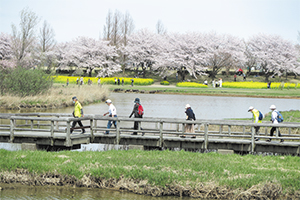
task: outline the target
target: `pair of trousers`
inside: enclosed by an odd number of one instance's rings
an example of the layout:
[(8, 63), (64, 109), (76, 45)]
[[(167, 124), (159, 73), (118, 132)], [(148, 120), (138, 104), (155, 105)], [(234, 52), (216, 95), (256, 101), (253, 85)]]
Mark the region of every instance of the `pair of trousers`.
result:
[[(81, 121), (73, 121), (72, 126), (72, 128), (75, 128), (76, 124), (78, 123), (80, 127), (83, 127), (83, 125)], [(82, 131), (85, 132), (85, 130), (86, 129), (82, 128)], [(72, 130), (71, 133), (73, 132)]]
[[(276, 127), (272, 127), (270, 131), (270, 136), (273, 136), (275, 131), (276, 131)], [(281, 136), (281, 134), (278, 128), (278, 134), (280, 138)]]
[[(117, 127), (117, 121), (109, 120), (107, 124), (107, 129), (110, 129), (112, 125), (113, 123), (116, 129)], [(109, 131), (106, 131), (106, 134), (109, 134)], [(116, 117), (117, 117), (117, 115), (113, 116)]]

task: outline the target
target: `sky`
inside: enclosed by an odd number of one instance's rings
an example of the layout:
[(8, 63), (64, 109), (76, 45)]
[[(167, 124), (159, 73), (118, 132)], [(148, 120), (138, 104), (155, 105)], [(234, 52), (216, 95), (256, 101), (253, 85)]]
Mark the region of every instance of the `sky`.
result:
[(25, 8), (28, 8), (38, 16), (40, 20), (39, 27), (46, 20), (54, 30), (56, 42), (67, 42), (80, 36), (85, 36), (97, 39), (102, 38), (106, 18), (109, 11), (114, 12), (117, 10), (124, 14), (128, 12), (132, 18), (135, 26), (135, 31), (146, 28), (156, 32), (156, 24), (160, 20), (169, 33), (201, 32), (205, 33), (213, 31), (220, 34), (230, 34), (242, 38), (246, 40), (259, 33), (279, 35), (295, 44), (300, 42), (298, 38), (300, 30), (300, 0), (0, 0), (0, 32), (11, 34), (12, 30), (11, 25), (13, 24), (18, 27), (20, 22), (20, 11)]

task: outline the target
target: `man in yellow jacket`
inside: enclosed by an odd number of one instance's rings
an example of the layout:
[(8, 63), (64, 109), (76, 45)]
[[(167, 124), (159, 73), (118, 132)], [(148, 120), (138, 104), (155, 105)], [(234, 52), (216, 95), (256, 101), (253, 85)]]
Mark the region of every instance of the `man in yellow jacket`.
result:
[[(250, 106), (248, 110), (248, 112), (252, 112), (253, 116), (254, 123), (262, 123), (262, 120), (259, 119), (259, 114), (260, 116), (259, 110), (256, 109), (252, 106)], [(259, 135), (259, 131), (260, 127), (258, 126), (254, 127), (255, 129), (255, 134), (258, 135)], [(260, 138), (255, 138), (255, 141), (258, 141), (259, 139)]]
[[(77, 118), (84, 117), (83, 110), (81, 105), (75, 95), (74, 97), (72, 97), (73, 102), (75, 105), (73, 115), (74, 118)], [(75, 128), (76, 123), (78, 122), (79, 126), (82, 127), (84, 127), (83, 126), (82, 122), (79, 120), (77, 121), (73, 121), (72, 126), (72, 128)], [(81, 135), (82, 134), (86, 133), (85, 132), (85, 129), (83, 128), (82, 129)], [(71, 130), (71, 134), (73, 131), (74, 130)]]

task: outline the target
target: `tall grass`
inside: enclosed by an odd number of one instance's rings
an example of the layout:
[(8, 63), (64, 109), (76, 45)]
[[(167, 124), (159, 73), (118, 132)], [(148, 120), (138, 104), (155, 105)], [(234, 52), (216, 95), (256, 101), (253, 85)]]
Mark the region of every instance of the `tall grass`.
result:
[(13, 107), (23, 105), (38, 105), (36, 104), (45, 105), (56, 105), (58, 106), (63, 104), (66, 105), (72, 105), (71, 97), (76, 96), (82, 104), (85, 104), (93, 102), (98, 102), (105, 99), (109, 93), (108, 89), (105, 87), (99, 87), (95, 85), (85, 85), (80, 87), (73, 85), (66, 86), (68, 87), (56, 86), (52, 87), (47, 93), (33, 96), (20, 97), (11, 95), (0, 96), (0, 100), (2, 107)]
[(173, 183), (186, 184), (193, 186), (199, 183), (207, 184), (212, 183), (216, 185), (224, 185), (233, 188), (241, 188), (246, 189), (256, 185), (268, 182), (280, 184), (285, 192), (296, 191), (300, 189), (300, 157), (284, 156), (260, 156), (248, 155), (244, 156), (236, 155), (223, 155), (216, 153), (205, 153), (205, 154), (180, 151), (141, 151), (137, 150), (119, 151), (115, 150), (103, 152), (69, 152), (71, 151), (59, 152), (29, 151), (16, 151), (12, 152), (4, 150), (0, 150), (0, 171), (10, 171), (20, 168), (40, 174), (49, 172), (54, 173), (59, 173), (63, 175), (73, 175), (79, 178), (86, 174), (99, 178), (117, 178), (122, 177), (141, 180), (147, 180), (150, 184), (162, 186)]

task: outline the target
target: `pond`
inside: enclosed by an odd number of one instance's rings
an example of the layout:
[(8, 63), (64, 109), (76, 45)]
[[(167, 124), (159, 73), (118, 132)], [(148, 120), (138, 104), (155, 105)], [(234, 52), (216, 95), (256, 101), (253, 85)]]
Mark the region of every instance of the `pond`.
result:
[[(269, 108), (274, 103), (279, 111), (300, 110), (300, 100), (298, 99), (263, 98), (241, 97), (206, 96), (192, 95), (182, 95), (160, 94), (113, 93), (111, 93), (110, 98), (115, 106), (116, 107), (118, 116), (129, 116), (133, 108), (134, 103), (133, 102), (136, 97), (140, 98), (142, 104), (145, 112), (145, 117), (164, 118), (178, 118), (185, 119), (185, 105), (190, 104), (195, 114), (197, 119), (217, 119), (240, 118), (250, 118), (252, 117), (251, 113), (247, 112), (249, 106), (253, 106), (265, 114), (271, 111)], [(108, 107), (104, 102), (100, 103), (84, 106), (84, 114), (102, 114), (108, 111)], [(72, 113), (74, 107), (67, 107), (67, 108), (39, 111), (36, 112), (66, 113)], [(19, 112), (17, 111), (0, 111), (3, 112)]]

